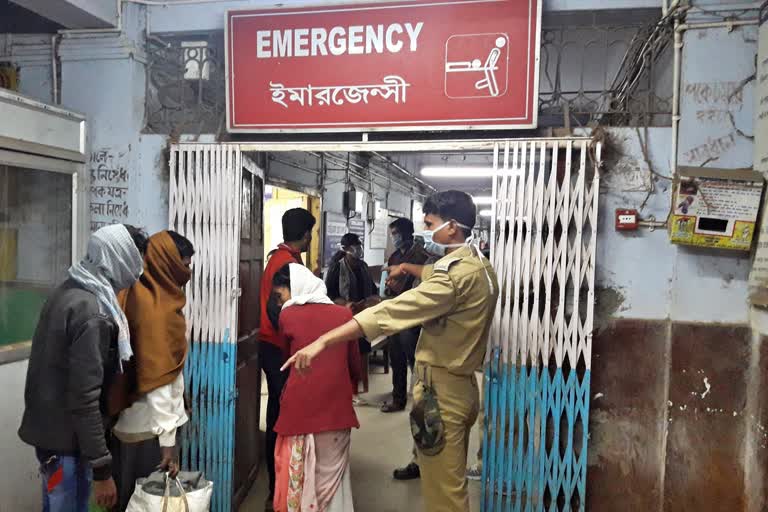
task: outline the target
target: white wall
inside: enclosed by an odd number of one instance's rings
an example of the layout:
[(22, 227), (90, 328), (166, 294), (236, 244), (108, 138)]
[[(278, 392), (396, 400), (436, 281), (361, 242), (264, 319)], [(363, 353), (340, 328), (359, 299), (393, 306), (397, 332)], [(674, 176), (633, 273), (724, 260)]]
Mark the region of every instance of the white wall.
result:
[(41, 498), (41, 485), (38, 475), (37, 464), (33, 448), (23, 443), (17, 434), (23, 412), (23, 398), (27, 366), (26, 360), (13, 363), (0, 365), (0, 412), (0, 452), (4, 466), (0, 480), (0, 512), (21, 512), (40, 510)]
[[(752, 135), (754, 95), (754, 81), (745, 82), (755, 71), (757, 47), (757, 27), (743, 27), (730, 31), (726, 28), (689, 30), (684, 35), (682, 78), (680, 138), (678, 156), (680, 166), (698, 166), (709, 160), (707, 167), (731, 169), (753, 167), (753, 143), (746, 135)], [(747, 286), (750, 263), (749, 254), (680, 248), (677, 252), (671, 314), (674, 320), (733, 323), (746, 323), (748, 319)], [(741, 93), (733, 94), (741, 85)]]
[(44, 102), (51, 103), (53, 87), (52, 80), (51, 35), (45, 34), (38, 35), (32, 34), (2, 34), (0, 38), (0, 61), (9, 61), (19, 68), (19, 93)]
[[(667, 231), (663, 229), (652, 232), (644, 228), (636, 232), (622, 233), (614, 230), (614, 211), (619, 208), (640, 208), (649, 190), (649, 171), (644, 159), (637, 131), (631, 128), (611, 128), (605, 154), (607, 159), (601, 176), (596, 267), (596, 279), (598, 286), (614, 292), (598, 299), (598, 308), (607, 308), (613, 316), (624, 318), (661, 319), (670, 317), (671, 299), (671, 283), (673, 278), (677, 248), (669, 242)], [(650, 128), (648, 132), (648, 146), (649, 158), (655, 171), (669, 176), (671, 128)], [(643, 218), (653, 216), (663, 221), (669, 212), (671, 183), (661, 180), (655, 183), (656, 192), (651, 195), (645, 208), (640, 211)], [(641, 137), (644, 142), (645, 136), (641, 130)]]

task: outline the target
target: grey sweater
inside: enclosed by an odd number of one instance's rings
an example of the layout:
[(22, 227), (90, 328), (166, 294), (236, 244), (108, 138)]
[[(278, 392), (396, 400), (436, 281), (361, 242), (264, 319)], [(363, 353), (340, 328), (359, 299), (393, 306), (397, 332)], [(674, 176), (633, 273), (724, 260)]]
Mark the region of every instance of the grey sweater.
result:
[(19, 434), (23, 441), (46, 453), (81, 456), (92, 465), (95, 480), (105, 480), (111, 476), (111, 457), (106, 440), (107, 419), (104, 413), (108, 387), (118, 368), (117, 327), (112, 319), (100, 313), (97, 297), (70, 279), (56, 288), (44, 306), (33, 338), (25, 391), (25, 409)]

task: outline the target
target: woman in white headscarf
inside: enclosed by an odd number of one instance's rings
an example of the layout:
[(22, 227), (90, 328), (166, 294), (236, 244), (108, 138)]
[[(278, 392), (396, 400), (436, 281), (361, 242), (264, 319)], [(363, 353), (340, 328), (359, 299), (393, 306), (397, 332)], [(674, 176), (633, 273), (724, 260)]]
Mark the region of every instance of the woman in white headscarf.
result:
[(104, 425), (108, 423), (106, 411), (106, 394), (112, 380), (132, 354), (128, 324), (116, 298), (118, 292), (133, 285), (141, 275), (143, 268), (142, 251), (146, 248), (147, 236), (131, 226), (116, 225), (103, 228), (93, 234), (89, 242), (86, 257), (70, 269), (69, 278), (55, 289), (44, 306), (33, 338), (25, 391), (25, 409), (19, 435), (24, 442), (35, 447), (43, 480), (42, 492), (43, 510), (51, 512), (87, 512), (92, 490), (96, 504), (109, 508), (115, 504), (116, 489), (112, 474), (112, 457), (107, 447)]
[[(358, 428), (359, 424), (351, 401), (361, 376), (361, 361), (357, 340), (352, 339), (318, 356), (309, 373), (291, 372), (282, 395), (279, 419), (275, 427), (278, 437), (275, 453), (276, 482), (274, 509), (278, 512), (353, 512), (349, 467), (350, 440), (351, 428)], [(273, 280), (273, 295), (270, 300), (281, 306), (278, 318), (269, 318), (287, 338), (291, 355), (308, 345), (319, 336), (351, 319), (352, 315), (348, 308), (334, 304), (327, 296), (325, 284), (303, 265), (289, 264), (277, 272)]]

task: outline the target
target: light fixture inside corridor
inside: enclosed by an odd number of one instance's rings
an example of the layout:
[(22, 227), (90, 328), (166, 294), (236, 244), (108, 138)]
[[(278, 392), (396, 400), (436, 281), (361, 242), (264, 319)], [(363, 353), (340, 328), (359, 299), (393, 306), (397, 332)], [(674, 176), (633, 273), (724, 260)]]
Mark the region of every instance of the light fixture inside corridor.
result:
[(491, 205), (493, 202), (493, 198), (490, 196), (473, 196), (473, 200), (476, 205), (481, 206)]
[(484, 217), (491, 217), (492, 215), (492, 210), (490, 209), (479, 210), (479, 216)]
[(491, 178), (494, 174), (494, 170), (490, 167), (433, 167), (423, 167), (421, 170), (421, 174), (426, 177), (439, 178), (459, 178), (463, 179), (480, 178)]

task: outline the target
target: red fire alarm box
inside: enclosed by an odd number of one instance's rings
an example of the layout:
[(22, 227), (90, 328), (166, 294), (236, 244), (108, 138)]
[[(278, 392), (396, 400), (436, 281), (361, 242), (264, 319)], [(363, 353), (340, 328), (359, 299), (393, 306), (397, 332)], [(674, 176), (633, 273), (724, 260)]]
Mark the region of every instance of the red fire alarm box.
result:
[(615, 229), (618, 231), (633, 231), (638, 229), (638, 212), (634, 209), (617, 209), (615, 212)]

